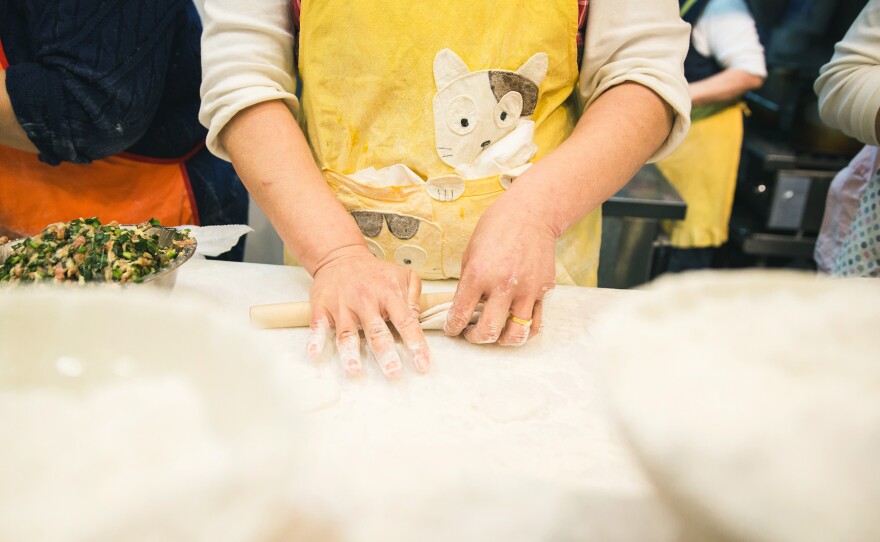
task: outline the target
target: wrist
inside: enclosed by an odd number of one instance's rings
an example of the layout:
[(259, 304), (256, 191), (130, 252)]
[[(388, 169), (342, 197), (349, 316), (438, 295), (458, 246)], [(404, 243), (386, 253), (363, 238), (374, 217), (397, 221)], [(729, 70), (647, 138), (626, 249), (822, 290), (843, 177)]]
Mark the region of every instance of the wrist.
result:
[(323, 269), (327, 267), (349, 259), (365, 257), (373, 257), (372, 253), (363, 241), (358, 242), (354, 242), (337, 246), (322, 254), (315, 263), (306, 268), (313, 277)]
[(557, 239), (573, 224), (579, 220), (579, 216), (569, 216), (578, 207), (570, 205), (566, 206), (563, 202), (567, 197), (569, 204), (578, 197), (574, 194), (562, 195), (554, 192), (554, 187), (543, 184), (540, 177), (524, 176), (514, 181), (509, 190), (494, 203), (490, 209), (496, 209), (504, 216), (516, 217), (516, 220), (528, 222), (548, 231)]
[(546, 232), (555, 239), (559, 238), (568, 226), (557, 207), (544, 201), (542, 197), (531, 194), (523, 196), (511, 188), (488, 209), (486, 214), (497, 214), (505, 220), (528, 224), (532, 227)]

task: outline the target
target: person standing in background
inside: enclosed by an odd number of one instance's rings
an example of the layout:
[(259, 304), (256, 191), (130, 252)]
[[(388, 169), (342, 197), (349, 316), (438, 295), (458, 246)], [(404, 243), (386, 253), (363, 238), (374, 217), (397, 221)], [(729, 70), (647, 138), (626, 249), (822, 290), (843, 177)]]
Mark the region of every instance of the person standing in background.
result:
[[(154, 217), (164, 225), (247, 223), (247, 192), (229, 164), (214, 157), (203, 145), (207, 131), (198, 123), (201, 21), (191, 0), (163, 0), (144, 2), (133, 0), (1, 0), (0, 5), (0, 234), (13, 238), (36, 234), (50, 223), (91, 216), (126, 223), (139, 223)], [(240, 260), (243, 254), (243, 241), (223, 258)]]
[[(335, 328), (341, 361), (349, 375), (361, 372), (359, 326), (386, 376), (398, 375), (402, 368), (387, 321), (399, 331), (418, 371), (428, 371), (431, 356), (417, 320), (420, 279), (461, 278), (444, 330), (475, 343), (522, 344), (540, 329), (543, 298), (556, 282), (595, 286), (600, 234), (600, 204), (624, 185), (647, 160), (662, 158), (678, 144), (688, 128), (690, 105), (682, 68), (689, 33), (673, 0), (524, 0), (505, 2), (457, 0), (440, 3), (402, 0), (304, 2), (284, 0), (208, 0), (205, 4), (204, 69), (202, 120), (209, 128), (208, 147), (230, 160), (299, 263), (312, 274), (313, 333), (309, 353), (317, 356), (331, 327)], [(469, 324), (479, 302), (485, 301), (478, 323)], [(301, 101), (295, 94), (299, 75)]]
[(820, 75), (815, 84), (815, 90), (819, 97), (819, 113), (824, 122), (859, 140), (867, 145), (833, 181), (829, 190), (823, 222), (814, 254), (819, 270), (838, 276), (880, 277), (880, 148), (880, 26), (880, 0), (870, 0), (843, 39), (835, 47), (835, 52), (830, 62), (821, 68)]
[(743, 136), (743, 111), (740, 100), (744, 92), (761, 87), (767, 73), (763, 51), (753, 19), (744, 0), (680, 0), (682, 18), (692, 24), (691, 46), (685, 61), (685, 75), (689, 83), (693, 103), (691, 130), (682, 145), (670, 156), (657, 163), (658, 167), (687, 203), (687, 214), (684, 220), (663, 222), (663, 227), (669, 235), (671, 246), (666, 270), (673, 272), (710, 267), (715, 248), (723, 244), (727, 239)]

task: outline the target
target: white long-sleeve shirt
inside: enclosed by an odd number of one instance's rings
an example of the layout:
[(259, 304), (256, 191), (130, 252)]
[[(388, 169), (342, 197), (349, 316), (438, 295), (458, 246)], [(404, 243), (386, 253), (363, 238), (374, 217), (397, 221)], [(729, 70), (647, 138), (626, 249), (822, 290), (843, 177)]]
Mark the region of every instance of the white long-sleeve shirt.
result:
[(759, 38), (755, 22), (744, 0), (710, 0), (694, 26), (692, 36), (692, 45), (701, 55), (714, 58), (723, 69), (738, 69), (759, 77), (767, 77), (767, 71), (764, 50)]
[[(299, 106), (295, 93), (296, 83), (293, 69), (295, 38), (291, 30), (290, 0), (206, 0), (204, 4), (204, 30), (202, 38), (203, 81), (200, 120), (209, 130), (207, 144), (213, 153), (228, 160), (228, 155), (218, 140), (218, 135), (226, 124), (240, 111), (258, 103), (279, 99), (284, 101), (296, 116)], [(691, 101), (682, 69), (690, 35), (689, 26), (679, 18), (678, 3), (673, 0), (590, 0), (584, 52), (577, 91), (586, 107), (607, 90), (624, 82), (636, 82), (651, 89), (671, 106), (675, 114), (673, 129), (664, 144), (651, 160), (659, 160), (674, 151), (689, 129)]]
[(824, 122), (869, 145), (880, 145), (877, 137), (875, 124), (880, 106), (880, 0), (870, 0), (842, 41), (835, 46), (835, 53), (830, 62), (822, 67), (814, 88), (819, 97), (820, 116)]

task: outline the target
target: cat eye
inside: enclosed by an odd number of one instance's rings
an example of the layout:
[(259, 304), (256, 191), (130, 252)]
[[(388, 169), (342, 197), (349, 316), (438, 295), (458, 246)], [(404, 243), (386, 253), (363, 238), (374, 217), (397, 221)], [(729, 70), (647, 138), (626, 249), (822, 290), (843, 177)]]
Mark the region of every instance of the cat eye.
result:
[(477, 106), (475, 101), (469, 96), (458, 96), (449, 103), (449, 107), (446, 119), (448, 127), (455, 133), (459, 135), (465, 135), (473, 131), (477, 124)]
[(500, 101), (496, 104), (494, 112), (495, 114), (495, 123), (499, 128), (508, 129), (512, 127), (517, 123), (522, 111), (522, 97), (518, 92), (512, 91), (504, 95)]

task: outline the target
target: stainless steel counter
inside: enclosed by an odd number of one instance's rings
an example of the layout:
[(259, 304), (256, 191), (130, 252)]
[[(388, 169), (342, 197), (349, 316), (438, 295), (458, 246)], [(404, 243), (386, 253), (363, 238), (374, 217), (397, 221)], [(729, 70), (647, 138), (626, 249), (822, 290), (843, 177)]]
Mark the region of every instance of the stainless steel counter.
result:
[(686, 203), (655, 165), (647, 165), (640, 170), (629, 183), (603, 205), (602, 243), (598, 276), (599, 287), (616, 288), (631, 288), (647, 282), (651, 275), (655, 244), (659, 231), (659, 221), (684, 219), (686, 212)]
[(684, 219), (686, 212), (686, 205), (683, 199), (655, 165), (651, 164), (644, 167), (616, 194), (602, 205), (603, 216), (654, 219)]

